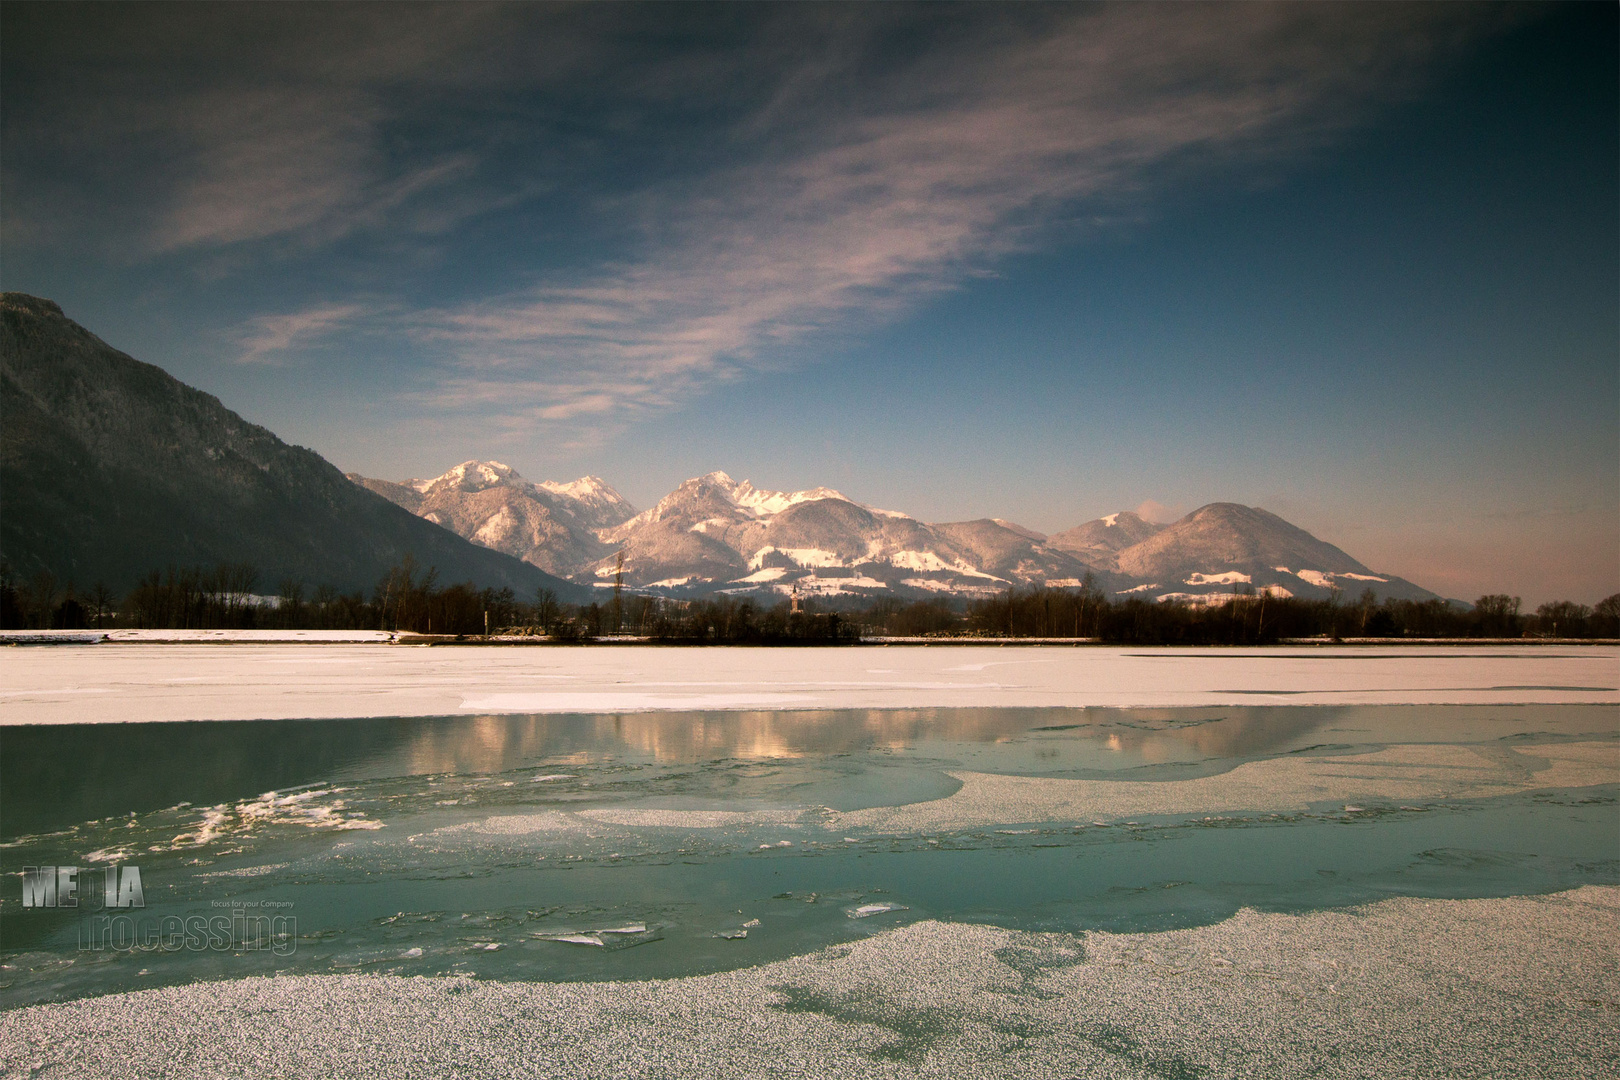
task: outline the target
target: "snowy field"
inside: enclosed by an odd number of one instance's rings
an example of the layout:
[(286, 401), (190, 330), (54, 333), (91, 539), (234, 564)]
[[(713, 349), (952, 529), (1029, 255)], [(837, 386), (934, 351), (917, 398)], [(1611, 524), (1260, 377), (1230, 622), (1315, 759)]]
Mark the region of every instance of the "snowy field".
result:
[(410, 647), (380, 644), (241, 644), (227, 646), (131, 644), (28, 646), (0, 649), (0, 724), (20, 724), (709, 710), (1001, 707), (1160, 707), (1230, 705), (1620, 703), (1620, 648), (1612, 646), (1292, 647), (1249, 649), (1047, 648), (1009, 645), (940, 648), (872, 647), (830, 649), (595, 647)]
[(174, 987), (0, 1013), (0, 1067), (15, 1076), (136, 1077), (292, 1076), (489, 1077), (1122, 1077), (1613, 1077), (1620, 1044), (1615, 1021), (1620, 888), (1590, 886), (1556, 895), (1476, 900), (1393, 899), (1356, 909), (1292, 915), (1246, 911), (1213, 926), (1154, 934), (1023, 934), (989, 926), (923, 922), (817, 953), (716, 975), (640, 982), (538, 984), (366, 975), (264, 978)]

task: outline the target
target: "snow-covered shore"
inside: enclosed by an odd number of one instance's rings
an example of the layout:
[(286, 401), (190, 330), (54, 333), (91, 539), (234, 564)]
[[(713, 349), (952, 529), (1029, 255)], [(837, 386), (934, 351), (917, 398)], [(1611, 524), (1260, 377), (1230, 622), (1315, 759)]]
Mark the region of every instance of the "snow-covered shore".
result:
[(1620, 648), (1609, 646), (1205, 649), (1049, 648), (1010, 645), (945, 648), (792, 649), (788, 648), (406, 648), (381, 644), (242, 644), (227, 648), (210, 645), (72, 646), (0, 649), (0, 724), (74, 723), (693, 710), (1003, 707), (1161, 707), (1254, 704), (1620, 704)]
[(1620, 887), (1589, 886), (1556, 895), (1464, 900), (1392, 899), (1356, 909), (1292, 915), (1245, 910), (1213, 926), (1149, 934), (1045, 934), (929, 920), (804, 956), (720, 974), (640, 982), (534, 983), (391, 975), (287, 976), (198, 983), (0, 1012), (0, 1070), (7, 1075), (105, 1077), (317, 1076), (822, 1077), (1211, 1077), (1524, 1076), (1581, 1078), (1607, 1074), (1620, 1053), (1614, 1010)]

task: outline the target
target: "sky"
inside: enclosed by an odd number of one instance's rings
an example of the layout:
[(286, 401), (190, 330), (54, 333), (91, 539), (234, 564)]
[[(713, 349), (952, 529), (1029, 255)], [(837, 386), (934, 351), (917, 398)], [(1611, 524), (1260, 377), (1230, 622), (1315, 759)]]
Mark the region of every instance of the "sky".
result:
[(503, 460), (534, 481), (598, 474), (643, 508), (686, 478), (719, 469), (767, 488), (834, 487), (860, 501), (936, 521), (998, 516), (1050, 533), (1123, 508), (1166, 522), (1212, 500), (1264, 506), (1376, 568), (1463, 600), (1489, 592), (1590, 603), (1620, 590), (1620, 24), (1615, 4), (1447, 5), (84, 5), (8, 2), (0, 10), (0, 285), (57, 300), (76, 322), (346, 470), (389, 479), (433, 476), (468, 458)]

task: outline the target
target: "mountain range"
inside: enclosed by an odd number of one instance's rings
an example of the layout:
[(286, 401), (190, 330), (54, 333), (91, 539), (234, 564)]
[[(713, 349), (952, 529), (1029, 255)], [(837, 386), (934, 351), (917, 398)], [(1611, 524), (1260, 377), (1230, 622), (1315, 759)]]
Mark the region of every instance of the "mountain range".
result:
[(1214, 502), (1167, 526), (1124, 511), (1048, 536), (997, 517), (939, 524), (864, 504), (826, 486), (791, 492), (759, 488), (718, 471), (688, 480), (641, 512), (599, 477), (534, 484), (500, 462), (469, 460), (434, 478), (394, 482), (343, 474), (313, 451), (291, 445), (226, 408), (217, 399), (117, 350), (65, 316), (55, 302), (6, 292), (0, 303), (0, 559), (20, 578), (47, 570), (61, 580), (129, 589), (144, 573), (174, 565), (250, 562), (267, 588), (285, 579), (367, 590), (407, 554), (448, 581), (509, 588), (525, 598), (546, 587), (565, 600), (583, 600), (620, 580), (637, 591), (673, 596), (730, 594), (880, 597), (992, 596), (1014, 587), (1074, 587), (1089, 579), (1107, 593), (1212, 603), (1245, 587), (1310, 598), (1371, 587), (1382, 597), (1428, 599), (1434, 594), (1392, 575), (1377, 572), (1266, 510)]
[(441, 582), (471, 581), (480, 587), (509, 587), (525, 599), (544, 585), (569, 598), (584, 592), (534, 565), (472, 542), (348, 481), (340, 471), (311, 450), (293, 446), (224, 407), (217, 399), (113, 348), (65, 316), (55, 302), (13, 292), (0, 295), (0, 558), (23, 581), (44, 570), (83, 589), (99, 581), (124, 592), (148, 572), (174, 566), (249, 562), (259, 573), (259, 587), (273, 590), (285, 578), (366, 591), (406, 555), (438, 570)]
[(1380, 596), (1428, 600), (1435, 594), (1390, 574), (1376, 573), (1342, 551), (1262, 509), (1231, 503), (1211, 503), (1168, 525), (1150, 522), (1129, 511), (1116, 513), (1049, 536), (999, 518), (931, 524), (900, 512), (862, 504), (826, 486), (795, 492), (768, 490), (717, 471), (685, 481), (653, 507), (639, 513), (599, 477), (534, 484), (500, 461), (466, 461), (437, 478), (392, 483), (349, 474), (354, 481), (468, 538), (578, 582), (605, 587), (620, 579), (636, 590), (679, 596), (714, 593), (879, 596), (989, 596), (1017, 586), (1075, 587), (1088, 577), (1105, 592), (1198, 603), (1217, 602), (1245, 587), (1306, 598), (1373, 588)]

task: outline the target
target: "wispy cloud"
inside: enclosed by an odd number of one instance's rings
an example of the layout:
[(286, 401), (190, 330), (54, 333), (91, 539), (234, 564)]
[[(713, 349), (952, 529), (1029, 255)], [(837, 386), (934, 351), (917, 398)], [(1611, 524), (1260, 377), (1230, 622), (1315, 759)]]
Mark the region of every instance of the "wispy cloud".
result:
[(284, 361), (290, 352), (306, 347), (351, 325), (366, 311), (359, 304), (327, 304), (291, 313), (256, 317), (248, 323), (239, 336), (241, 351), (237, 359), (239, 363), (275, 363)]
[(419, 313), (411, 332), (454, 358), (422, 400), (434, 407), (498, 412), (510, 422), (623, 422), (774, 363), (810, 335), (882, 319), (993, 265), (997, 258), (1049, 242), (1061, 223), (1132, 208), (1184, 172), (1235, 160), (1275, 159), (1319, 143), (1411, 78), (1458, 24), (1435, 9), (1238, 5), (1066, 9), (1063, 18), (991, 40), (928, 52), (887, 79), (855, 110), (822, 107), (838, 65), (810, 61), (782, 78), (784, 90), (738, 128), (751, 153), (699, 177), (650, 186), (626, 207), (649, 224), (640, 256), (566, 283), (545, 284), (486, 301)]
[[(480, 301), (410, 306), (408, 283), (394, 284), (393, 325), (428, 358), (415, 392), (420, 405), (508, 426), (604, 431), (803, 355), (805, 349), (911, 309), (1016, 252), (1042, 247), (1100, 220), (1140, 217), (1159, 193), (1218, 168), (1282, 160), (1320, 143), (1408, 84), (1447, 43), (1502, 15), (1452, 5), (1195, 5), (738, 8), (735, 19), (710, 11), (718, 45), (677, 9), (503, 5), (291, 8), (255, 5), (96, 11), (105, 24), (95, 39), (47, 34), (6, 70), (53, 108), (10, 109), (34, 127), (8, 127), (8, 169), (22, 160), (29, 193), (49, 188), (12, 147), (50, 147), (38, 160), (74, 159), (74, 177), (130, 177), (58, 201), (137, 223), (139, 257), (284, 266), (369, 237), (355, 289), (374, 297), (398, 270), (476, 216), (514, 209), (510, 228), (537, 232), (529, 281), (486, 276)], [(333, 290), (304, 312), (262, 316), (242, 329), (243, 360), (263, 362), (358, 325), (388, 333)], [(569, 212), (594, 218), (571, 235), (614, 235), (613, 259), (546, 260), (547, 202), (560, 192)], [(8, 214), (8, 235), (41, 238), (28, 193)]]
[(221, 93), (199, 103), (186, 133), (195, 141), (189, 174), (174, 188), (168, 207), (152, 225), (147, 238), (152, 250), (165, 252), (286, 237), (307, 245), (333, 241), (357, 229), (378, 227), (408, 201), (467, 178), (476, 169), (475, 159), (463, 152), (392, 169), (382, 158), (379, 134), (381, 107), (355, 89), (328, 93), (281, 90)]
[(66, 34), (53, 11), (9, 13), (7, 23), (30, 43), (7, 58), (7, 88), (20, 106), (7, 111), (8, 234), (57, 245), (87, 233), (122, 260), (205, 253), (225, 246), (271, 242), (307, 252), (362, 230), (442, 231), (483, 208), (460, 191), (475, 174), (479, 158), (455, 137), (424, 139), (400, 136), (437, 92), (503, 74), (501, 64), (479, 67), (478, 52), (511, 53), (514, 22), (545, 25), (549, 15), (519, 6), (469, 4), (404, 6), (328, 5), (317, 10), (271, 5), (189, 5), (80, 11)]

